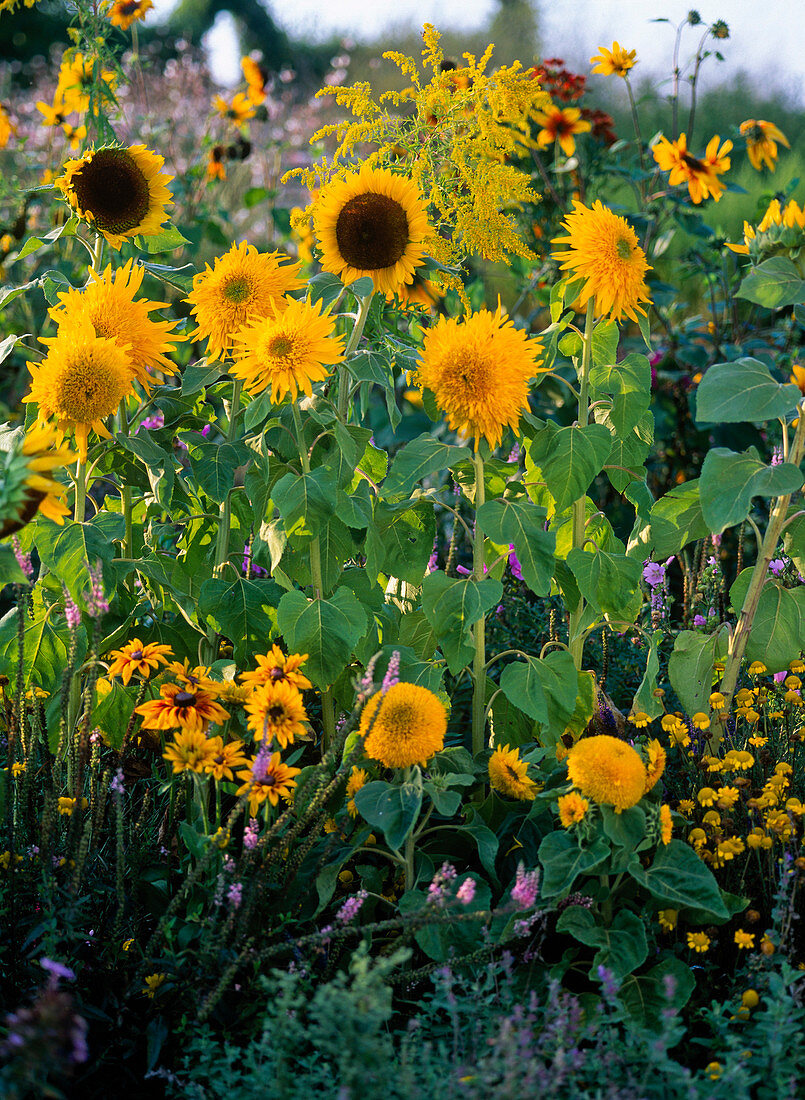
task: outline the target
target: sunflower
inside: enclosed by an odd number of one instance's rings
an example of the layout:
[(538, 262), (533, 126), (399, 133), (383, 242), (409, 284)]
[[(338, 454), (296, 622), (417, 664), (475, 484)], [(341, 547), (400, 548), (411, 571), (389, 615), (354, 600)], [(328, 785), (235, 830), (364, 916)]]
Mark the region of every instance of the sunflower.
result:
[(241, 60), (241, 68), (248, 87), (248, 97), (254, 105), (261, 105), (266, 99), (266, 75), (261, 66), (249, 56), (244, 56)]
[(216, 781), (226, 780), (234, 781), (234, 769), (248, 766), (249, 761), (243, 752), (244, 743), (240, 740), (234, 740), (225, 744), (220, 736), (209, 739), (214, 751), (204, 763), (204, 769), (207, 774), (211, 774)]
[(717, 176), (729, 170), (731, 162), (728, 154), (732, 148), (732, 141), (726, 141), (719, 147), (720, 138), (716, 134), (709, 143), (703, 159), (696, 158), (688, 152), (686, 135), (683, 131), (676, 142), (670, 142), (663, 136), (652, 147), (652, 155), (662, 170), (669, 172), (669, 182), (671, 186), (687, 183), (690, 197), (694, 204), (698, 204), (711, 195), (718, 203), (725, 188)]
[(16, 134), (16, 127), (12, 124), (7, 111), (3, 104), (0, 104), (0, 148), (5, 148), (12, 136)]
[(562, 108), (550, 104), (545, 110), (535, 112), (534, 119), (542, 127), (537, 136), (537, 144), (539, 148), (548, 148), (558, 141), (561, 148), (567, 157), (571, 157), (575, 152), (575, 139), (574, 135), (590, 131), (592, 123), (581, 118), (581, 109), (568, 107)]
[(207, 739), (200, 728), (188, 728), (175, 735), (174, 740), (167, 745), (166, 750), (162, 755), (172, 765), (173, 773), (178, 774), (187, 771), (198, 773), (203, 773), (216, 752), (216, 746), (213, 739)]
[(572, 791), (559, 797), (557, 803), (561, 826), (567, 828), (578, 823), (583, 819), (589, 807), (589, 802), (576, 791)]
[(272, 314), (243, 327), (234, 338), (236, 345), (232, 352), (234, 361), (230, 374), (244, 382), (245, 388), (253, 397), (270, 387), (272, 404), (280, 404), (289, 393), (294, 402), (300, 392), (311, 395), (313, 382), (323, 381), (329, 374), (327, 367), (343, 361), (343, 338), (335, 335), (335, 320), (327, 314), (322, 315), (322, 301), (310, 306), (309, 302), (287, 299), (284, 309), (272, 304)]
[(87, 151), (79, 158), (65, 162), (62, 176), (54, 181), (78, 217), (94, 225), (113, 248), (120, 248), (125, 238), (157, 235), (168, 215), (165, 208), (173, 202), (167, 183), (173, 178), (161, 171), (165, 158), (146, 149), (145, 145), (134, 145), (127, 148), (113, 145)]
[(11, 443), (10, 449), (5, 449), (5, 441), (0, 441), (0, 539), (13, 534), (31, 521), (38, 511), (61, 526), (70, 513), (64, 502), (68, 487), (50, 477), (51, 471), (74, 462), (77, 455), (65, 446), (56, 446), (57, 434), (53, 427), (35, 424), (27, 434), (14, 433), (7, 437)]
[(62, 128), (67, 138), (72, 151), (76, 151), (87, 136), (86, 125), (81, 125), (76, 127), (66, 121), (62, 123)]
[(507, 798), (524, 801), (534, 800), (538, 786), (527, 776), (528, 765), (521, 760), (518, 748), (511, 748), (506, 744), (495, 749), (488, 762), (488, 772), (491, 787)]
[(654, 787), (662, 775), (664, 771), (666, 763), (666, 754), (665, 750), (657, 739), (653, 739), (648, 743), (647, 750), (648, 758), (646, 782), (646, 793)]
[(66, 53), (61, 65), (54, 97), (54, 108), (60, 104), (66, 114), (87, 112), (90, 105), (90, 94), (96, 79), (96, 67), (98, 70), (97, 77), (106, 85), (108, 90), (113, 90), (116, 84), (117, 76), (113, 71), (100, 69), (100, 65), (97, 59), (89, 58), (85, 59), (83, 54), (79, 52), (69, 58)]
[(615, 74), (624, 79), (636, 63), (636, 50), (628, 51), (619, 45), (618, 41), (613, 41), (611, 50), (604, 47), (599, 47), (599, 53), (589, 59), (591, 63), (596, 63), (591, 72), (606, 75)]
[(322, 190), (315, 207), (314, 218), (315, 231), (321, 251), (322, 270), (338, 275), (345, 284), (367, 276), (372, 278), (375, 291), (394, 292), (402, 283), (412, 282), (414, 270), (424, 262), (424, 248), (429, 229), (425, 204), (415, 182), (383, 168), (375, 169), (365, 166), (341, 179), (335, 178)]
[(650, 301), (644, 275), (650, 269), (632, 226), (597, 200), (589, 208), (574, 199), (574, 211), (566, 216), (563, 227), (569, 231), (567, 236), (554, 238), (553, 245), (567, 244), (570, 249), (552, 253), (553, 257), (561, 262), (561, 269), (585, 278), (585, 285), (580, 295), (580, 305), (585, 305), (589, 298), (594, 298), (597, 315), (607, 313), (617, 321), (624, 315), (636, 321), (636, 313), (646, 314), (639, 303)]
[(145, 643), (135, 637), (120, 649), (113, 650), (107, 655), (114, 659), (107, 672), (109, 678), (118, 675), (122, 677), (124, 685), (128, 685), (135, 672), (146, 679), (162, 665), (168, 665), (168, 656), (173, 656), (172, 648), (167, 644)]
[[(253, 246), (242, 242), (217, 259), (193, 280), (193, 290), (186, 300), (191, 304), (197, 327), (190, 335), (190, 339), (208, 339), (207, 354), (210, 359), (223, 358), (229, 353), (235, 336), (244, 324), (268, 317), (274, 304), (280, 309), (286, 308), (289, 301), (285, 296), (303, 285), (299, 277), (300, 263), (290, 263), (290, 258), (281, 252), (261, 253)], [(281, 264), (282, 259), (289, 260), (287, 264)]]
[(617, 814), (637, 804), (644, 794), (647, 780), (647, 771), (637, 751), (625, 742), (608, 735), (598, 735), (580, 739), (570, 751), (567, 758), (568, 775), (571, 781), (582, 793), (600, 804), (613, 805)]
[(134, 22), (144, 20), (148, 11), (153, 8), (153, 0), (115, 0), (108, 14), (111, 24), (123, 30), (128, 30)]
[(778, 153), (777, 142), (783, 144), (786, 148), (790, 148), (789, 141), (776, 125), (764, 120), (748, 119), (740, 124), (740, 134), (746, 137), (747, 147), (747, 154), (754, 170), (761, 171), (765, 162), (771, 172), (775, 172)]
[(528, 409), (529, 380), (544, 369), (537, 366), (541, 359), (541, 345), (503, 318), (500, 305), (495, 314), (483, 309), (462, 320), (442, 317), (425, 335), (419, 368), (413, 381), (421, 388), (432, 391), (451, 428), (474, 438), (476, 452), (482, 435), (494, 449), (501, 441), (504, 428), (510, 426), (517, 435), (520, 414)]
[(60, 305), (48, 311), (58, 326), (85, 320), (91, 324), (97, 336), (114, 340), (121, 346), (126, 345), (132, 374), (147, 390), (154, 379), (154, 372), (173, 374), (177, 368), (166, 356), (175, 352), (175, 344), (184, 338), (172, 332), (178, 322), (151, 320), (149, 312), (165, 307), (165, 303), (152, 302), (146, 299), (134, 300), (143, 282), (144, 270), (131, 260), (113, 273), (109, 264), (101, 276), (91, 270), (90, 281), (83, 290), (71, 289), (58, 295)]
[(307, 733), (306, 722), (307, 716), (301, 694), (290, 682), (280, 680), (265, 683), (256, 687), (245, 707), (249, 717), (247, 721), (248, 728), (253, 732), (255, 740), (259, 741), (266, 737), (271, 741), (276, 740), (283, 749), (294, 742), (297, 737), (305, 737)]
[(366, 754), (389, 768), (405, 768), (417, 763), (426, 764), (428, 759), (442, 749), (447, 726), (447, 714), (444, 706), (436, 695), (422, 686), (401, 682), (391, 686), (385, 694), (378, 692), (369, 699), (362, 712), (359, 733), (364, 736), (370, 729), (364, 747)]
[(280, 648), (275, 644), (270, 652), (263, 655), (257, 654), (255, 658), (258, 668), (254, 671), (242, 673), (240, 677), (242, 684), (257, 687), (267, 683), (286, 682), (301, 692), (312, 687), (311, 681), (299, 671), (300, 667), (308, 659), (308, 654), (283, 654)]
[(43, 116), (41, 126), (53, 127), (63, 125), (68, 117), (73, 113), (72, 109), (68, 109), (62, 101), (55, 101), (52, 106), (43, 101), (37, 101), (36, 107)]
[(369, 778), (369, 773), (364, 769), (353, 767), (348, 780), (346, 789), (347, 807), (350, 816), (354, 817), (358, 816), (358, 810), (355, 800), (355, 796), (360, 789), (365, 785)]
[(38, 419), (43, 422), (55, 416), (59, 442), (67, 431), (74, 433), (81, 462), (86, 462), (89, 430), (105, 438), (111, 437), (102, 420), (116, 411), (122, 399), (132, 391), (132, 376), (127, 348), (121, 347), (116, 341), (98, 337), (90, 323), (86, 320), (61, 326), (58, 337), (41, 340), (50, 347), (47, 356), (41, 363), (28, 366), (32, 376), (31, 391), (22, 401), (38, 404)]
[(301, 769), (282, 764), (279, 752), (275, 752), (270, 757), (261, 759), (259, 755), (252, 761), (249, 769), (238, 772), (238, 778), (244, 781), (236, 794), (241, 795), (248, 793), (250, 816), (254, 817), (260, 805), (268, 799), (272, 806), (276, 806), (281, 798), (289, 802), (297, 782), (294, 777), (300, 773)]
[(212, 695), (200, 689), (193, 691), (187, 690), (188, 684), (163, 684), (160, 688), (160, 699), (147, 701), (135, 709), (135, 712), (143, 716), (143, 729), (173, 729), (178, 727), (184, 730), (202, 732), (210, 722), (219, 724), (229, 718), (230, 714), (216, 702)]
[(226, 101), (221, 95), (214, 96), (213, 105), (221, 117), (233, 124), (238, 125), (254, 117), (255, 113), (255, 106), (244, 92), (238, 92), (233, 97), (231, 103)]

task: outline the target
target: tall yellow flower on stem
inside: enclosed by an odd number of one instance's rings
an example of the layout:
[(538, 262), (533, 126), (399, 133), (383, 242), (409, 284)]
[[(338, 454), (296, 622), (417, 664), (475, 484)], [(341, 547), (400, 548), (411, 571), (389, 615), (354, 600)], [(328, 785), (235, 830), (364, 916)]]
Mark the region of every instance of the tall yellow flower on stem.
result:
[(186, 300), (191, 304), (197, 327), (189, 336), (194, 340), (207, 339), (207, 356), (211, 359), (222, 358), (229, 354), (235, 337), (243, 325), (270, 316), (273, 305), (279, 310), (286, 308), (290, 299), (284, 297), (304, 285), (299, 278), (300, 263), (291, 263), (288, 256), (279, 252), (261, 253), (254, 246), (240, 242), (193, 279), (193, 290)]
[(504, 319), (500, 305), (495, 313), (481, 310), (462, 320), (440, 318), (437, 324), (426, 332), (415, 382), (421, 388), (431, 390), (451, 429), (473, 439), (476, 452), (482, 436), (493, 449), (501, 442), (504, 429), (510, 426), (517, 435), (521, 413), (528, 410), (529, 381), (546, 368), (539, 368), (542, 350), (539, 343)]
[(128, 684), (135, 673), (147, 679), (163, 665), (167, 665), (169, 657), (174, 656), (170, 645), (155, 643), (143, 643), (139, 638), (134, 637), (120, 649), (112, 650), (108, 656), (114, 658), (107, 671), (108, 678), (121, 675), (124, 685)]
[(223, 119), (235, 125), (239, 125), (255, 116), (255, 105), (245, 93), (237, 92), (229, 103), (220, 95), (214, 96), (213, 105)]
[(747, 154), (753, 167), (757, 171), (761, 171), (765, 162), (771, 172), (776, 171), (776, 163), (778, 155), (777, 142), (783, 144), (786, 148), (790, 148), (789, 141), (777, 126), (765, 120), (748, 119), (740, 124), (740, 134), (746, 138), (747, 146)]
[(604, 47), (599, 47), (599, 54), (593, 56), (589, 59), (591, 63), (595, 63), (592, 72), (604, 75), (616, 75), (624, 79), (636, 63), (636, 50), (628, 51), (619, 45), (618, 41), (613, 41), (611, 49)]
[(411, 282), (416, 268), (422, 265), (429, 229), (425, 203), (414, 181), (386, 169), (364, 166), (361, 170), (332, 180), (320, 191), (314, 210), (314, 227), (321, 251), (321, 263), (324, 270), (337, 275), (347, 284), (367, 276), (372, 278), (375, 291), (393, 292), (402, 284)]
[(242, 673), (240, 679), (243, 685), (253, 688), (267, 683), (286, 682), (301, 692), (312, 687), (310, 680), (299, 670), (308, 658), (308, 654), (284, 654), (277, 645), (273, 645), (271, 651), (263, 655), (259, 654), (254, 657), (257, 665), (256, 670)]
[(644, 275), (650, 269), (635, 232), (625, 219), (616, 215), (597, 199), (590, 208), (574, 199), (574, 211), (566, 216), (563, 226), (568, 232), (566, 236), (554, 238), (553, 245), (569, 245), (568, 249), (551, 253), (559, 261), (562, 270), (584, 278), (585, 284), (579, 297), (582, 305), (594, 298), (595, 314), (608, 314), (617, 321), (624, 316), (636, 321), (637, 313), (646, 314), (640, 303), (650, 301)]
[(694, 204), (699, 204), (711, 195), (717, 203), (726, 187), (717, 177), (729, 170), (731, 163), (728, 155), (732, 148), (732, 141), (726, 141), (720, 145), (720, 137), (716, 134), (708, 144), (703, 158), (697, 158), (688, 151), (686, 134), (682, 132), (676, 141), (671, 142), (663, 136), (651, 147), (654, 159), (663, 171), (669, 172), (669, 185), (687, 184), (690, 197)]
[(323, 313), (321, 300), (312, 306), (306, 301), (287, 300), (282, 309), (273, 303), (271, 314), (243, 327), (234, 338), (232, 376), (243, 381), (245, 389), (254, 397), (270, 387), (272, 404), (280, 404), (289, 393), (294, 402), (300, 393), (312, 395), (312, 383), (324, 380), (329, 374), (328, 367), (343, 361), (343, 338), (335, 335), (335, 319)]
[(114, 0), (109, 13), (109, 18), (112, 25), (127, 31), (134, 23), (145, 19), (147, 12), (153, 8), (153, 0)]
[(54, 181), (78, 217), (88, 222), (101, 233), (112, 247), (119, 249), (126, 238), (157, 235), (168, 215), (166, 209), (173, 201), (167, 185), (173, 177), (161, 171), (165, 159), (140, 144), (127, 147), (109, 145), (87, 151), (79, 158), (65, 162), (62, 176)]
[(98, 337), (89, 321), (81, 321), (74, 324), (61, 326), (58, 337), (41, 340), (49, 346), (47, 357), (40, 363), (28, 366), (32, 376), (31, 391), (22, 401), (37, 404), (38, 419), (43, 422), (55, 417), (59, 441), (68, 433), (74, 434), (81, 464), (86, 462), (90, 429), (106, 439), (111, 437), (102, 420), (115, 412), (124, 396), (131, 392), (132, 376), (127, 348), (119, 345), (116, 341)]
[(537, 143), (540, 148), (548, 148), (558, 141), (561, 148), (567, 157), (571, 157), (575, 152), (575, 135), (591, 131), (591, 123), (581, 118), (581, 111), (577, 108), (566, 107), (562, 108), (551, 104), (545, 110), (535, 112), (534, 119), (541, 127), (537, 137)]

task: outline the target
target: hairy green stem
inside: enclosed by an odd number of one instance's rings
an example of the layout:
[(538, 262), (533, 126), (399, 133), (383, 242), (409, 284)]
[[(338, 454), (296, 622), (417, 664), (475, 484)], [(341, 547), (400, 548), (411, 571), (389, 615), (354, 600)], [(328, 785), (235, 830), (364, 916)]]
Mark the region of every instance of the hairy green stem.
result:
[[(213, 572), (215, 578), (223, 575), (225, 565), (228, 559), (231, 521), (230, 489), (220, 507)], [(242, 386), (242, 381), (234, 379), (232, 397), (229, 412), (227, 434), (227, 442), (231, 442), (235, 439)], [(217, 633), (213, 625), (209, 625), (207, 631), (207, 658), (210, 664), (216, 659), (217, 653), (216, 639)]]
[(83, 523), (85, 518), (87, 485), (87, 471), (86, 460), (79, 457), (76, 465), (75, 488), (74, 515), (75, 522)]
[[(472, 628), (474, 645), (472, 719), (472, 751), (474, 756), (484, 748), (486, 659), (485, 652), (485, 614), (474, 623)], [(484, 576), (484, 536), (478, 513), (485, 500), (484, 465), (482, 457), (476, 450), (473, 457), (475, 472), (475, 501), (476, 517), (473, 541), (473, 580), (479, 584)]]
[[(579, 384), (578, 414), (577, 421), (580, 428), (586, 427), (589, 419), (589, 376), (591, 360), (594, 308), (594, 300), (592, 296), (587, 303)], [(585, 600), (580, 596), (577, 607), (571, 612), (569, 627), (569, 650), (578, 671), (582, 666), (584, 639), (581, 624), (585, 608)], [(582, 549), (584, 542), (586, 495), (582, 495), (573, 505), (572, 522), (572, 545), (574, 549)]]
[(349, 397), (351, 385), (351, 377), (347, 369), (346, 364), (355, 351), (364, 329), (374, 292), (373, 290), (361, 300), (358, 314), (348, 343), (344, 353), (345, 358), (339, 369), (338, 408), (337, 408), (339, 419), (346, 424), (349, 410)]

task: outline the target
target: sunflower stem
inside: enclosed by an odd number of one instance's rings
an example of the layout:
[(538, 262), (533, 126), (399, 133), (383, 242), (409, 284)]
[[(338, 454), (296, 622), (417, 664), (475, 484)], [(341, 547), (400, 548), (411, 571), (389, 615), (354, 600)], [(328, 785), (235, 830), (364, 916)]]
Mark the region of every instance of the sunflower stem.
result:
[(646, 182), (645, 178), (646, 172), (645, 156), (638, 114), (633, 92), (629, 78), (627, 73), (624, 78), (630, 104), (632, 119), (643, 177), (640, 181), (639, 188), (643, 207), (646, 201)]
[(360, 301), (360, 306), (350, 338), (344, 354), (344, 361), (339, 368), (338, 415), (340, 420), (346, 424), (349, 408), (349, 398), (351, 379), (346, 364), (355, 351), (362, 335), (374, 293), (374, 289)]
[[(230, 490), (220, 508), (213, 573), (213, 577), (220, 577), (223, 573), (229, 555), (230, 523), (231, 517)], [(235, 437), (238, 411), (240, 406), (240, 400), (242, 389), (242, 380), (234, 379), (232, 397), (230, 406), (227, 433), (227, 442), (232, 442)], [(209, 651), (209, 663), (215, 660), (217, 653), (216, 641), (217, 633), (214, 627), (210, 625), (207, 632), (207, 639)]]
[[(324, 752), (328, 751), (333, 742), (335, 734), (335, 715), (332, 691), (328, 688), (321, 695)], [(310, 559), (311, 578), (315, 599), (322, 599), (324, 593), (320, 541), (317, 535), (311, 542)], [(301, 464), (304, 476), (310, 473), (310, 464), (308, 452), (305, 443), (302, 421), (297, 401), (293, 401), (292, 410)]]
[(101, 264), (103, 255), (104, 241), (103, 235), (98, 231), (95, 236), (95, 241), (92, 256), (92, 262), (91, 267), (96, 273), (100, 273)]
[[(594, 311), (594, 297), (588, 298), (583, 339), (582, 360), (580, 369), (578, 411), (577, 422), (581, 428), (586, 427), (589, 417), (589, 379), (592, 343)], [(576, 668), (581, 671), (583, 657), (584, 637), (581, 624), (585, 608), (585, 600), (580, 595), (577, 607), (571, 612), (569, 627), (569, 649)], [(582, 549), (584, 542), (586, 493), (574, 502), (572, 518), (572, 545), (574, 549)]]
[(83, 523), (85, 518), (87, 485), (86, 472), (87, 474), (86, 460), (79, 456), (76, 467), (75, 488), (74, 517), (76, 522)]
[[(125, 528), (123, 550), (123, 557), (133, 560), (133, 521), (132, 491), (130, 483), (126, 482), (122, 485), (121, 492)], [(129, 428), (125, 396), (119, 405), (120, 425), (120, 434), (125, 436), (129, 435)]]
[[(486, 659), (485, 654), (485, 614), (473, 624), (474, 659), (473, 664), (472, 735), (472, 751), (474, 756), (484, 749)], [(476, 516), (473, 540), (473, 580), (478, 584), (484, 579), (484, 535), (477, 513), (485, 502), (484, 464), (481, 455), (476, 451), (473, 456), (475, 472), (475, 502)]]
[[(413, 827), (405, 839), (404, 846), (404, 861), (405, 891), (407, 892), (414, 888), (415, 874), (415, 864), (414, 860), (415, 852), (415, 837)], [(403, 783), (406, 784), (412, 781), (413, 768), (409, 766), (404, 769), (403, 776)]]

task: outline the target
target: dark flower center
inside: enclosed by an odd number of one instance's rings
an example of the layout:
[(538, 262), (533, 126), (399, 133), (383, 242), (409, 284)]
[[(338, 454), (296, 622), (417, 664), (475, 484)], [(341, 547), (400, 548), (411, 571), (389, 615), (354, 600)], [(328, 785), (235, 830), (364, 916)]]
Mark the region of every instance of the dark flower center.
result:
[(704, 172), (706, 169), (702, 161), (694, 157), (688, 153), (684, 153), (681, 158), (686, 165), (695, 172)]
[(268, 709), (267, 714), (272, 722), (276, 722), (285, 716), (285, 708), (280, 704), (276, 704)]
[(123, 149), (108, 148), (94, 153), (84, 166), (73, 175), (71, 185), (76, 195), (80, 210), (93, 215), (98, 229), (116, 234), (125, 233), (141, 225), (150, 209), (150, 192), (147, 179), (128, 151)]
[(223, 296), (226, 300), (235, 304), (241, 304), (249, 298), (251, 292), (251, 288), (247, 279), (242, 276), (235, 276), (226, 281), (222, 289)]
[(398, 202), (382, 194), (366, 193), (350, 199), (341, 210), (336, 223), (336, 239), (341, 256), (352, 267), (358, 270), (371, 270), (393, 267), (403, 256), (409, 242), (409, 227), (406, 212)]
[(271, 669), (269, 676), (272, 681), (279, 681), (285, 679), (285, 673), (284, 669), (278, 666), (276, 666)]
[(138, 661), (143, 660), (143, 653), (142, 649), (137, 649), (132, 651), (130, 655), (131, 659)]
[(273, 774), (270, 773), (265, 776), (261, 782), (261, 784), (268, 787), (274, 787), (277, 783), (277, 777)]
[(185, 707), (194, 706), (196, 702), (196, 694), (187, 691), (181, 690), (176, 693), (174, 697), (174, 705), (180, 707)]

